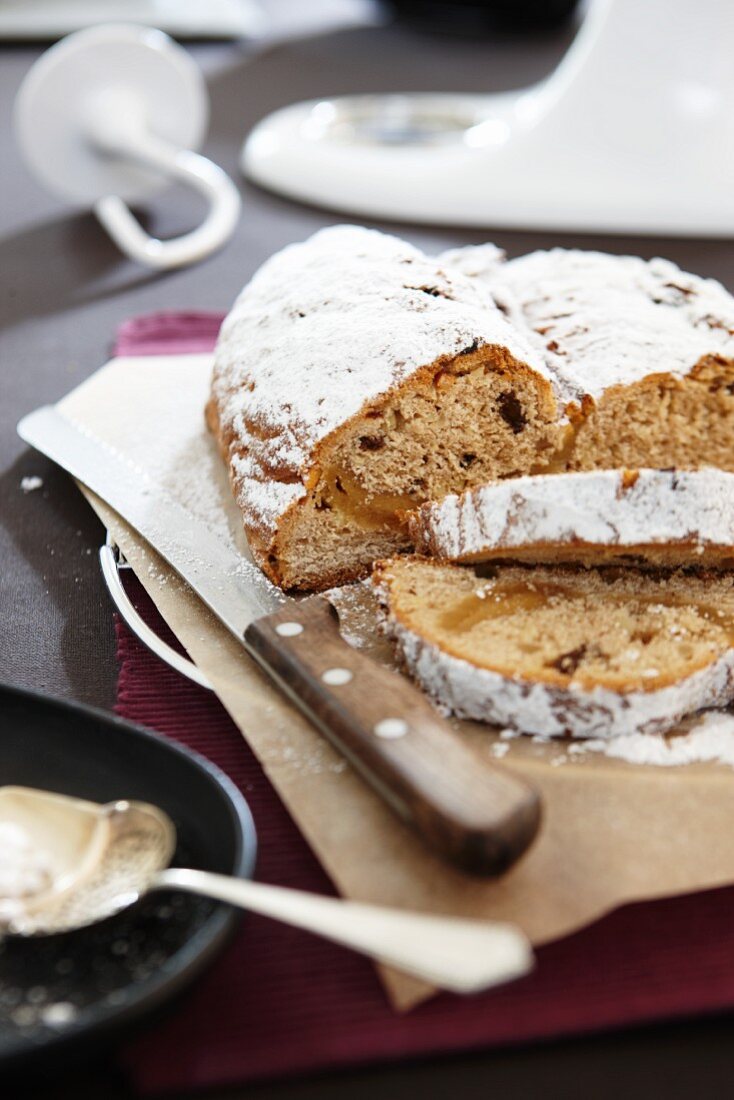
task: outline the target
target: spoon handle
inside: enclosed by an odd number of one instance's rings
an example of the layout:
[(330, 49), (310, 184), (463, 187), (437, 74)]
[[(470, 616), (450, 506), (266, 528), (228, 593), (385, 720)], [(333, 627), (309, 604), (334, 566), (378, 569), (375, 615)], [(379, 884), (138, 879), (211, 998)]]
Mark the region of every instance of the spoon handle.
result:
[(342, 900), (201, 871), (172, 868), (161, 872), (151, 884), (151, 888), (183, 890), (221, 900), (315, 933), (438, 986), (459, 993), (473, 993), (521, 976), (530, 971), (533, 965), (532, 951), (523, 933), (513, 925), (429, 915)]

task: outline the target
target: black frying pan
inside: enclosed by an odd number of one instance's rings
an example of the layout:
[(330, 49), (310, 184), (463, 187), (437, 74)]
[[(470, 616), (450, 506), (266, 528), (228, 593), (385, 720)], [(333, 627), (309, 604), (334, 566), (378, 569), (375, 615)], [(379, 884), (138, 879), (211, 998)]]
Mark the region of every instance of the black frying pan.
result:
[[(6, 1072), (28, 1064), (29, 1057), (47, 1064), (52, 1055), (72, 1055), (137, 1023), (184, 989), (224, 945), (241, 916), (230, 907), (193, 896), (160, 893), (91, 928), (37, 940), (7, 939), (0, 947), (0, 1069)], [(201, 757), (110, 714), (0, 685), (0, 783), (33, 786), (100, 802), (128, 798), (152, 802), (169, 814), (177, 828), (178, 844), (173, 864), (248, 877), (253, 871), (256, 848), (255, 831), (247, 803), (226, 776)]]

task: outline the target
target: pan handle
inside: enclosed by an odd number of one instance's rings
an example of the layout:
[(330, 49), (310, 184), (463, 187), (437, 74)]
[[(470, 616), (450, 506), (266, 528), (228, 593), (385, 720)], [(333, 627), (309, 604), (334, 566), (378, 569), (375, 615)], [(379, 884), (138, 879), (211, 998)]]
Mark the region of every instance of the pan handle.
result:
[(166, 643), (151, 629), (138, 612), (127, 594), (120, 575), (120, 569), (131, 569), (108, 531), (105, 544), (99, 548), (99, 560), (104, 581), (116, 609), (128, 627), (147, 648), (168, 665), (191, 681), (208, 690), (213, 690), (208, 679), (191, 660), (183, 656)]

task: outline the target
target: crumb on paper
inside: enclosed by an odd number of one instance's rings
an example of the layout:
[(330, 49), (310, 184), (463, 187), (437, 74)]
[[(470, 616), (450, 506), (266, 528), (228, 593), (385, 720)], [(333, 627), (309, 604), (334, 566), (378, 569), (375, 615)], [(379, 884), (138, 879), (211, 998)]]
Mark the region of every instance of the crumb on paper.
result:
[(24, 476), (20, 482), (20, 488), (26, 494), (39, 489), (43, 487), (43, 479), (36, 475), (31, 476)]

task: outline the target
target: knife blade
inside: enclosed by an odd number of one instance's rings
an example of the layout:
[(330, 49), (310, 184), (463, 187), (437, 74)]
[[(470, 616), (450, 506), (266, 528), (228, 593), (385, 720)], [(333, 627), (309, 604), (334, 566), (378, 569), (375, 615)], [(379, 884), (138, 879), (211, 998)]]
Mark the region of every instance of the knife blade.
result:
[(255, 619), (279, 609), (286, 598), (253, 563), (228, 546), (203, 524), (193, 526), (190, 513), (151, 480), (146, 471), (81, 425), (69, 419), (52, 406), (46, 406), (29, 414), (20, 421), (17, 430), (22, 439), (61, 466), (109, 504), (145, 538), (191, 586), (202, 600), (234, 635), (241, 639), (247, 626)]
[(423, 695), (404, 676), (378, 665), (342, 640), (333, 608), (321, 595), (292, 599), (275, 588), (252, 562), (232, 549), (153, 481), (143, 468), (51, 405), (27, 415), (17, 426), (20, 437), (66, 470), (115, 509), (183, 578), (284, 694), (310, 719), (401, 818), (415, 829), (437, 853), (462, 868), (479, 874), (496, 874), (507, 868), (529, 847), (540, 825), (540, 802), (536, 792), (523, 781), (477, 753), (442, 719)]

